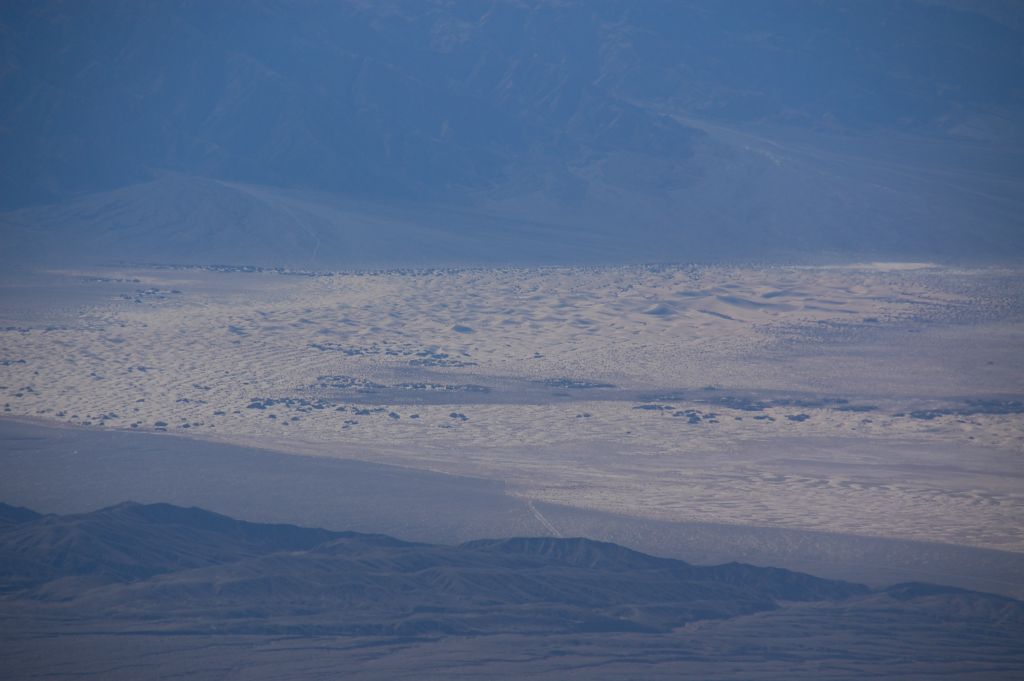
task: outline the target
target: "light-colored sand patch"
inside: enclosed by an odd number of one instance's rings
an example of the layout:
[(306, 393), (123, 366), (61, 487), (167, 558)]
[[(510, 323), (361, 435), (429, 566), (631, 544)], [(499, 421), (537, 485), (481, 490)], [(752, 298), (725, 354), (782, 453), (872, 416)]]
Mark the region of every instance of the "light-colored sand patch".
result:
[[(525, 497), (651, 517), (819, 529), (1024, 550), (1023, 427), (1020, 411), (991, 407), (1019, 400), (1024, 374), (1021, 280), (1015, 272), (875, 266), (851, 268), (647, 268), (431, 271), (356, 274), (316, 277), (165, 270), (64, 273), (65, 287), (82, 287), (92, 301), (70, 305), (51, 296), (29, 301), (25, 292), (7, 288), (0, 310), (0, 394), (5, 414), (101, 427), (167, 431), (295, 451), (360, 458), (500, 478)], [(486, 398), (466, 392), (446, 401), (364, 400), (350, 381), (367, 385), (496, 385)], [(571, 386), (535, 396), (529, 387), (546, 378), (615, 385), (624, 397), (609, 398)], [(525, 390), (523, 399), (493, 399), (501, 391)]]

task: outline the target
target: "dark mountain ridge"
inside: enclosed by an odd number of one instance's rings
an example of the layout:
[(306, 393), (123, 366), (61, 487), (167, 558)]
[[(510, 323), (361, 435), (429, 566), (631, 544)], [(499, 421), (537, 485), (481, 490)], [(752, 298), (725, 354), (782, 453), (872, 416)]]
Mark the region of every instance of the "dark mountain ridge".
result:
[[(198, 613), (244, 611), (243, 620), (217, 619), (216, 627), (281, 627), (280, 621), (304, 620), (344, 633), (399, 632), (428, 610), (433, 628), (450, 633), (487, 633), (495, 630), (572, 631), (581, 628), (666, 631), (690, 621), (730, 617), (778, 608), (788, 602), (834, 602), (873, 595), (867, 587), (783, 570), (732, 563), (718, 566), (694, 566), (681, 561), (648, 556), (617, 545), (584, 539), (524, 538), (473, 541), (456, 547), (403, 542), (386, 536), (243, 522), (196, 508), (126, 503), (89, 513), (64, 516), (21, 516), (0, 529), (1, 578), (7, 598), (76, 613), (117, 613), (118, 618), (193, 622)], [(1022, 605), (1014, 600), (939, 587), (903, 585), (880, 593), (903, 599), (949, 595), (984, 600), (1010, 612), (1002, 618), (1018, 621)]]
[[(949, 669), (983, 678), (1009, 678), (1024, 666), (1024, 604), (1010, 598), (926, 584), (901, 584), (879, 590), (785, 570), (738, 564), (702, 566), (651, 556), (600, 541), (543, 537), (472, 541), (458, 546), (409, 543), (385, 536), (243, 522), (195, 508), (127, 503), (88, 513), (57, 517), (0, 505), (0, 629), (0, 649), (9, 663), (0, 678), (60, 675), (70, 667), (80, 674), (162, 678), (183, 674), (212, 678), (226, 667), (245, 669), (244, 678), (274, 678), (289, 672), (308, 678), (329, 678), (343, 670), (354, 678), (449, 678), (458, 670), (474, 678), (504, 676), (526, 668), (541, 678), (558, 678), (571, 668), (591, 678), (634, 678), (639, 668), (652, 678), (676, 678), (684, 670), (714, 678), (742, 660), (743, 678), (778, 678), (780, 665), (807, 678), (851, 678)], [(171, 659), (152, 660), (168, 643), (175, 652)]]
[(661, 627), (699, 616), (724, 616), (776, 607), (774, 601), (832, 599), (867, 593), (865, 587), (785, 571), (734, 564), (707, 568), (645, 555), (611, 544), (582, 539), (521, 538), (497, 541), (481, 540), (453, 547), (409, 543), (383, 536), (243, 522), (196, 508), (126, 503), (89, 513), (66, 516), (25, 516), (0, 530), (4, 590), (15, 597), (58, 602), (96, 612), (151, 613), (163, 610), (179, 613), (246, 604), (247, 613), (262, 613), (268, 620), (318, 601), (318, 616), (331, 611), (330, 604), (370, 613), (398, 628), (402, 620), (424, 607), (446, 611), (460, 631), (469, 612), (474, 618), (534, 604), (554, 605), (559, 615), (539, 619), (548, 627), (576, 626), (563, 619), (565, 609), (578, 611), (581, 621), (613, 617), (610, 613), (627, 607), (647, 615), (621, 621), (628, 628), (652, 626), (671, 610), (674, 614)]

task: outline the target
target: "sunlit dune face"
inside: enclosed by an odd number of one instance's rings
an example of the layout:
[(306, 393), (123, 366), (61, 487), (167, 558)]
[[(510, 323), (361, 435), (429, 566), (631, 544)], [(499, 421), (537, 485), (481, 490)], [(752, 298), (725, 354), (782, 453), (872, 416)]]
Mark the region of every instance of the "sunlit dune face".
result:
[(5, 415), (82, 425), (215, 438), (302, 453), (352, 457), (500, 478), (525, 497), (650, 517), (822, 529), (1020, 549), (1023, 506), (1014, 454), (1023, 437), (1017, 390), (1022, 385), (1019, 277), (1002, 270), (955, 270), (899, 264), (836, 268), (653, 268), (460, 270), (319, 276), (167, 270), (64, 273), (46, 288), (47, 305), (38, 305), (38, 289), (8, 290), (0, 335)]

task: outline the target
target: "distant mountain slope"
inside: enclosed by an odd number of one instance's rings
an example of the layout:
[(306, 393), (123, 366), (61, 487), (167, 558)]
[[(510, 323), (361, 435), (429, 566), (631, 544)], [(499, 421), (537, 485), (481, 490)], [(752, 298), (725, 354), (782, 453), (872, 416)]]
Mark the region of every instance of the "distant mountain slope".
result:
[(12, 506), (4, 503), (0, 503), (0, 528), (21, 523), (30, 521), (40, 517), (40, 514), (23, 507)]
[(424, 626), (446, 633), (485, 633), (492, 630), (563, 631), (597, 629), (645, 630), (670, 628), (695, 619), (726, 617), (776, 608), (778, 601), (836, 600), (867, 593), (866, 587), (779, 570), (735, 565), (696, 567), (679, 561), (650, 557), (614, 545), (582, 539), (521, 539), (472, 542), (459, 547), (412, 544), (381, 536), (239, 522), (210, 512), (167, 505), (123, 504), (87, 514), (30, 518), (0, 532), (0, 582), (6, 592), (31, 601), (58, 601), (86, 617), (89, 612), (119, 613), (118, 617), (151, 619), (163, 612), (191, 620), (192, 613), (222, 611), (227, 615), (216, 627), (232, 626), (230, 613), (240, 608), (246, 613), (239, 625), (249, 629), (257, 618), (270, 630), (279, 626), (275, 618), (300, 617), (345, 633), (413, 632)]
[(904, 0), (893, 2), (626, 2), (415, 1), (314, 3), (87, 2), (65, 3), (13, 0), (0, 6), (0, 155), (0, 243), (6, 260), (156, 260), (326, 266), (566, 262), (875, 256), (951, 259), (1019, 258), (1024, 251), (1024, 55), (1024, 12), (1017, 3)]
[(147, 578), (158, 574), (232, 561), (276, 551), (308, 549), (341, 535), (324, 530), (313, 530), (283, 525), (257, 525), (238, 521), (199, 509), (186, 509), (164, 504), (146, 505), (126, 503), (88, 514), (65, 516), (26, 516), (23, 508), (20, 522), (0, 526), (4, 558), (1, 569), (8, 589), (13, 584), (23, 587), (39, 586), (53, 580), (88, 577), (91, 584), (128, 581)]
[[(36, 263), (100, 262), (285, 265), (309, 268), (401, 266), (478, 265), (510, 263), (541, 264), (614, 261), (615, 248), (627, 245), (624, 237), (558, 224), (540, 224), (504, 216), (497, 210), (478, 207), (400, 202), (389, 203), (357, 201), (327, 194), (243, 184), (164, 173), (153, 181), (80, 197), (64, 203), (0, 214), (0, 233), (9, 247), (0, 260)], [(655, 248), (646, 248), (644, 253), (655, 258)]]
[[(457, 668), (481, 678), (528, 670), (539, 678), (560, 678), (568, 669), (595, 678), (677, 678), (680, 670), (700, 670), (702, 679), (741, 665), (745, 678), (778, 678), (782, 665), (800, 678), (857, 678), (864, 675), (922, 676), (946, 668), (962, 678), (1009, 678), (1024, 667), (1024, 603), (1008, 598), (927, 584), (901, 584), (881, 590), (784, 570), (743, 565), (695, 566), (585, 539), (523, 538), (473, 541), (459, 546), (413, 544), (382, 536), (240, 522), (202, 509), (128, 503), (76, 516), (26, 516), (0, 530), (0, 650), (6, 658), (0, 678), (54, 677), (74, 668), (77, 674), (141, 679), (208, 675), (224, 668), (247, 668), (244, 678), (279, 678), (282, 668), (305, 678), (329, 678), (343, 668), (353, 678), (450, 678)], [(174, 659), (153, 661), (173, 641)]]

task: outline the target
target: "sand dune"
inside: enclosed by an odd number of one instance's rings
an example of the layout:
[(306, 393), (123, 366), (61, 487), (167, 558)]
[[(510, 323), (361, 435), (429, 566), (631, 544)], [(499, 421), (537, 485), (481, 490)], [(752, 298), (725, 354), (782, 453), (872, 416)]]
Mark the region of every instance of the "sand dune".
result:
[(1024, 329), (1018, 272), (870, 266), (863, 268), (702, 268), (686, 267), (392, 271), (297, 277), (275, 272), (214, 272), (198, 269), (105, 270), (63, 273), (5, 289), (0, 314), (0, 379), (5, 415), (98, 427), (172, 432), (299, 452), (390, 462), (445, 472), (463, 472), (503, 480), (525, 498), (655, 518), (829, 530), (1024, 551), (1024, 474), (1018, 455), (1024, 444), (1019, 392), (1024, 380), (1020, 349)]

